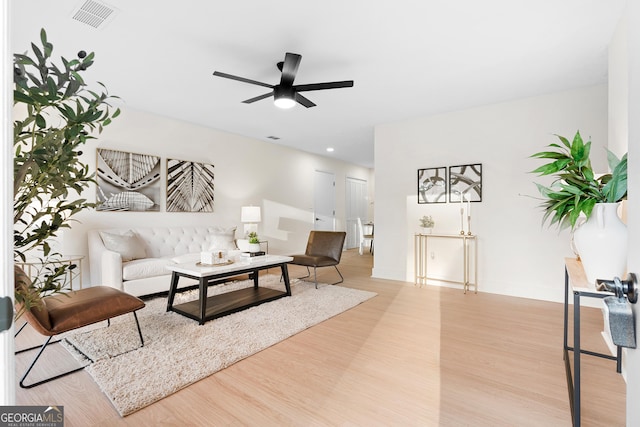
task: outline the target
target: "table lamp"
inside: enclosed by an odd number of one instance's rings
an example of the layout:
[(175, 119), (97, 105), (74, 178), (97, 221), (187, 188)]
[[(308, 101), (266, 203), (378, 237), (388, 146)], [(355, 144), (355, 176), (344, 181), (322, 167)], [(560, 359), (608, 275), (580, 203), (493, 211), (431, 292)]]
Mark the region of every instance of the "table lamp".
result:
[(257, 232), (257, 225), (261, 220), (261, 212), (260, 207), (256, 206), (246, 206), (241, 208), (241, 222), (244, 223), (244, 233), (245, 237), (249, 232)]

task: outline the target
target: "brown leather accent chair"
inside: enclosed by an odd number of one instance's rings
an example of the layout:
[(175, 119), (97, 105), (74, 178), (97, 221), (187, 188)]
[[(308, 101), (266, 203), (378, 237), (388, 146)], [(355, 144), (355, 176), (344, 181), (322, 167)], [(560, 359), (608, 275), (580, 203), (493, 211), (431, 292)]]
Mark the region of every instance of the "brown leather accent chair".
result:
[[(26, 378), (53, 337), (65, 332), (106, 320), (110, 324), (108, 319), (132, 312), (135, 318), (142, 347), (144, 343), (136, 311), (144, 307), (145, 303), (138, 298), (108, 286), (94, 286), (88, 288), (51, 295), (41, 298), (41, 304), (24, 311), (23, 317), (26, 321), (15, 335), (19, 334), (28, 323), (39, 333), (48, 337), (42, 346), (36, 346), (17, 351), (16, 354), (35, 349), (40, 347), (40, 350), (18, 384), (23, 388), (30, 388), (56, 379), (83, 369), (85, 366), (27, 385), (23, 384)], [(15, 287), (23, 292), (28, 292), (31, 285), (31, 280), (20, 267), (14, 266)], [(18, 305), (17, 310), (23, 308)]]
[(338, 284), (343, 282), (343, 277), (337, 267), (340, 262), (346, 234), (345, 232), (317, 231), (311, 231), (307, 243), (305, 254), (299, 255), (292, 255), (294, 259), (289, 263), (296, 265), (306, 266), (308, 274), (300, 278), (306, 278), (310, 276), (309, 266), (314, 268), (314, 278), (316, 290), (318, 285), (317, 276), (317, 268), (332, 266), (336, 269), (340, 277), (340, 281), (331, 284), (333, 285)]

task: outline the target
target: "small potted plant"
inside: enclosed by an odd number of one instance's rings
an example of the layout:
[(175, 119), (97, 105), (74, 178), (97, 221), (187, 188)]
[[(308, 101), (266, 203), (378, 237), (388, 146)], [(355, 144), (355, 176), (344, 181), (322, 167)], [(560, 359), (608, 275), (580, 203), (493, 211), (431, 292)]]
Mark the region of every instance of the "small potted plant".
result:
[(257, 233), (254, 231), (248, 233), (247, 237), (249, 245), (249, 251), (252, 252), (256, 252), (260, 251), (260, 242)]
[(432, 217), (430, 216), (426, 216), (426, 215), (419, 219), (420, 223), (420, 225), (426, 233), (427, 233), (431, 234), (432, 230), (433, 226), (434, 228), (435, 223)]

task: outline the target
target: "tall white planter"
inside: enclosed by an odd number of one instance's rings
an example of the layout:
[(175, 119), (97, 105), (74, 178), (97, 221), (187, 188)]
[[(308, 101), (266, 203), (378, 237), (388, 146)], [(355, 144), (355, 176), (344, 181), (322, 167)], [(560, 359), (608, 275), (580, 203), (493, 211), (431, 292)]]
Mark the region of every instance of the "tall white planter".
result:
[(574, 239), (575, 245), (582, 262), (589, 283), (595, 284), (597, 278), (611, 280), (614, 276), (625, 278), (628, 243), (627, 227), (619, 218), (617, 214), (618, 203), (597, 203), (594, 207), (591, 215), (588, 220), (577, 228), (574, 233)]

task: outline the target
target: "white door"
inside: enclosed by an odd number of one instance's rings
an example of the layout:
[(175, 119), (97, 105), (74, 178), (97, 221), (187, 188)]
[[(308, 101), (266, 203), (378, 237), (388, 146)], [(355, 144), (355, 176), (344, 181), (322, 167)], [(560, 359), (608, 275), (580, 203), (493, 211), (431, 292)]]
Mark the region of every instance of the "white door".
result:
[(367, 181), (348, 177), (346, 180), (346, 187), (345, 191), (346, 195), (346, 247), (348, 249), (358, 247), (360, 238), (356, 220), (359, 216), (364, 223), (368, 220), (368, 194)]
[(333, 173), (316, 170), (314, 180), (314, 229), (320, 231), (335, 231), (335, 176)]
[[(636, 2), (629, 2), (627, 7), (628, 11), (627, 16), (628, 45), (627, 49), (628, 59), (628, 143), (629, 168), (628, 179), (628, 191), (627, 222), (629, 234), (628, 271), (640, 275), (640, 248), (637, 243), (640, 239), (640, 198), (638, 194), (640, 187), (640, 173), (635, 169), (640, 163), (640, 124), (637, 119), (640, 115), (640, 82), (637, 78), (640, 72), (640, 28), (638, 24), (640, 17), (640, 4)], [(640, 426), (640, 411), (637, 404), (638, 394), (640, 390), (640, 348), (627, 351), (628, 357), (626, 363), (627, 371), (626, 426)], [(636, 324), (636, 341), (640, 343), (639, 335), (640, 327), (640, 302), (633, 306)]]
[[(0, 216), (0, 297), (13, 296), (13, 219), (12, 215), (13, 199), (13, 174), (8, 171), (13, 171), (13, 148), (8, 144), (13, 138), (13, 133), (10, 129), (13, 86), (11, 59), (10, 37), (8, 25), (2, 29), (3, 36), (1, 44), (2, 58), (0, 62), (0, 99), (0, 139), (2, 143), (0, 158), (2, 169), (2, 177), (0, 191), (0, 205), (2, 209)], [(7, 331), (0, 332), (0, 385), (0, 405), (5, 406), (15, 405), (15, 359), (13, 355), (13, 327)], [(9, 18), (9, 2), (2, 2), (0, 9), (0, 22), (8, 23)]]
[[(2, 241), (0, 248), (0, 296), (13, 296), (13, 256), (12, 217), (13, 195), (12, 181), (13, 159), (13, 149), (8, 142), (13, 140), (12, 130), (9, 126), (11, 119), (11, 111), (13, 87), (12, 74), (10, 40), (9, 25), (2, 29), (3, 36), (1, 44), (2, 60), (0, 67), (0, 114), (1, 149), (2, 169), (0, 181), (0, 194), (2, 210), (0, 214)], [(6, 406), (15, 405), (15, 373), (13, 328), (6, 331), (0, 333), (0, 396), (0, 406)], [(7, 23), (9, 15), (8, 2), (2, 2), (0, 9), (0, 22)]]

